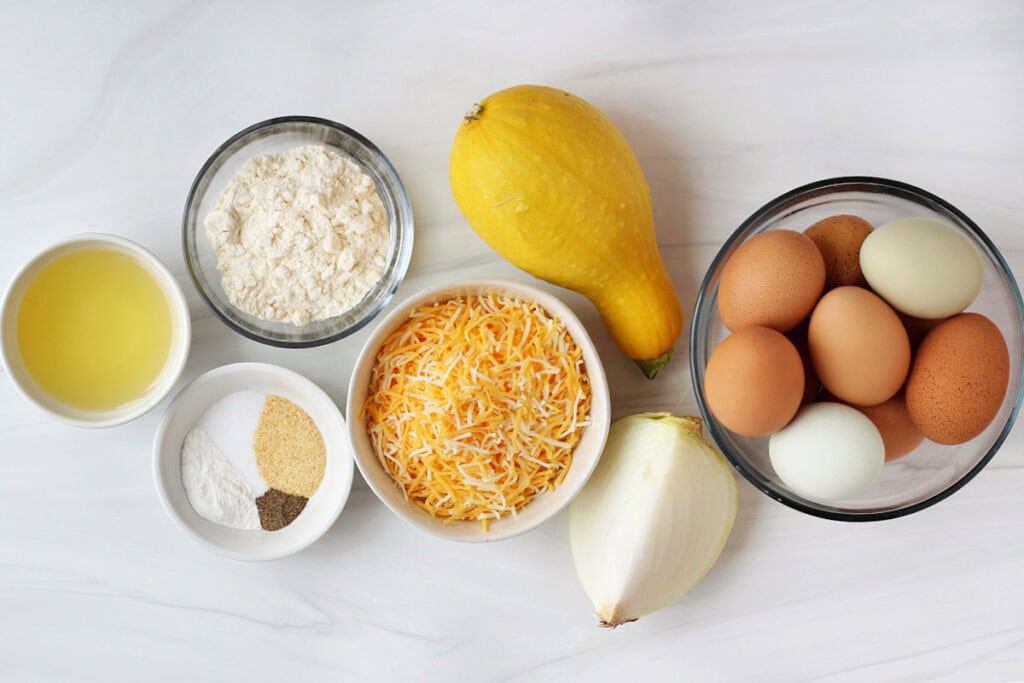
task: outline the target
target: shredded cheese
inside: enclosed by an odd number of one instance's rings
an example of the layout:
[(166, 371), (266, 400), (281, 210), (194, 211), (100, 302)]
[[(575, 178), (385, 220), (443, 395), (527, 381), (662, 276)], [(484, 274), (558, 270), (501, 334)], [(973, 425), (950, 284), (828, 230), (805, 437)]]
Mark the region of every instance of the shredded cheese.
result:
[(477, 520), (487, 529), (489, 521), (521, 510), (538, 493), (558, 487), (572, 463), (572, 453), (584, 428), (589, 424), (590, 388), (582, 353), (563, 324), (538, 305), (495, 294), (461, 297), (417, 308), (407, 321), (386, 339), (376, 358), (362, 415), (377, 458), (410, 501), (446, 522)]

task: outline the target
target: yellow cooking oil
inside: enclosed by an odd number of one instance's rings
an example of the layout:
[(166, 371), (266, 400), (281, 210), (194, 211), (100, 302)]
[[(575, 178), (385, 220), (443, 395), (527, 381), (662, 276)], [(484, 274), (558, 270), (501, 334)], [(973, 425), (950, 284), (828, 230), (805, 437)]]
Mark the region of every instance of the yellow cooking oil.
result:
[(140, 397), (153, 386), (167, 359), (171, 343), (171, 314), (168, 300), (150, 272), (131, 255), (111, 249), (85, 248), (61, 255), (44, 266), (30, 281), (19, 306), (17, 320), (18, 349), (25, 368), (38, 387), (58, 402), (74, 408), (90, 411), (110, 410)]

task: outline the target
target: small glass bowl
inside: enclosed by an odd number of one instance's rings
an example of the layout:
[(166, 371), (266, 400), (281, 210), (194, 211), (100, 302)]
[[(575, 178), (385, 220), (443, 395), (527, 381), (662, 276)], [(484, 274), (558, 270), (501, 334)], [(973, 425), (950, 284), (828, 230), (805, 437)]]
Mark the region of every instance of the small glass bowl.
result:
[[(802, 512), (825, 518), (844, 521), (873, 521), (903, 516), (928, 507), (960, 489), (990, 461), (1010, 431), (1024, 396), (1021, 373), (1024, 360), (1024, 311), (1020, 291), (1003, 257), (979, 227), (958, 209), (933, 194), (902, 182), (870, 177), (841, 177), (814, 182), (786, 193), (757, 210), (729, 238), (712, 263), (699, 290), (690, 337), (690, 370), (699, 408), (716, 443), (744, 477), (770, 497)], [(801, 232), (817, 221), (836, 214), (854, 214), (877, 226), (897, 218), (922, 217), (936, 219), (959, 229), (976, 248), (985, 266), (982, 291), (968, 310), (984, 314), (998, 326), (1006, 341), (1010, 357), (1009, 387), (999, 412), (984, 433), (964, 444), (949, 447), (924, 440), (912, 453), (886, 464), (880, 477), (870, 488), (853, 497), (828, 504), (808, 499), (792, 491), (775, 473), (768, 457), (768, 437), (741, 437), (722, 426), (710, 412), (704, 399), (704, 372), (713, 349), (729, 334), (718, 315), (717, 298), (722, 268), (739, 246), (753, 236), (770, 229), (787, 229)]]
[[(245, 129), (230, 138), (217, 149), (199, 171), (189, 193), (183, 217), (183, 249), (187, 270), (195, 287), (212, 311), (231, 328), (250, 339), (278, 347), (299, 348), (323, 345), (353, 334), (378, 314), (394, 294), (404, 277), (411, 257), (414, 225), (411, 205), (396, 170), (385, 156), (372, 142), (348, 127), (325, 119), (302, 116), (288, 116), (263, 121)], [(216, 256), (202, 224), (227, 184), (251, 158), (281, 152), (307, 144), (328, 146), (358, 164), (375, 182), (388, 215), (391, 245), (384, 274), (359, 303), (341, 315), (300, 325), (263, 320), (242, 311), (230, 302), (222, 286)]]

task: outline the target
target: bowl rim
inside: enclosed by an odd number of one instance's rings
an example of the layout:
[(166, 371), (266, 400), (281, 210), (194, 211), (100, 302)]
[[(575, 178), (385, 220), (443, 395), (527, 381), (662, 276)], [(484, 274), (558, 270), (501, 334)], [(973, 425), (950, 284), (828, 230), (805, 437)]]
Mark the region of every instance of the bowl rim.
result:
[(170, 371), (159, 385), (150, 391), (148, 396), (133, 409), (107, 417), (92, 419), (75, 417), (57, 412), (42, 402), (25, 386), (13, 370), (15, 362), (20, 365), (20, 359), (9, 357), (6, 344), (0, 343), (0, 365), (18, 392), (26, 401), (58, 421), (77, 428), (98, 429), (120, 426), (137, 419), (151, 410), (169, 394), (183, 372), (190, 354), (192, 335), (190, 314), (185, 296), (179, 284), (165, 264), (149, 249), (134, 241), (116, 234), (97, 232), (85, 232), (63, 237), (34, 252), (17, 270), (11, 278), (0, 302), (0, 320), (5, 320), (9, 311), (14, 304), (14, 291), (32, 269), (40, 267), (58, 251), (68, 247), (77, 252), (75, 245), (81, 244), (84, 249), (88, 243), (103, 243), (116, 246), (143, 262), (157, 274), (157, 284), (167, 299), (172, 325), (180, 327), (183, 340), (176, 357), (172, 359), (170, 348), (165, 366), (171, 362)]
[(401, 213), (409, 217), (408, 226), (402, 238), (408, 242), (408, 246), (398, 250), (395, 271), (397, 283), (402, 283), (411, 261), (414, 238), (414, 216), (408, 194), (395, 167), (387, 156), (372, 141), (348, 126), (325, 118), (305, 115), (287, 115), (263, 120), (248, 126), (231, 136), (217, 147), (200, 168), (190, 187), (183, 212), (181, 246), (187, 272), (194, 288), (212, 313), (232, 330), (251, 340), (278, 348), (311, 348), (332, 343), (358, 332), (377, 316), (392, 298), (397, 290), (397, 285), (388, 289), (373, 308), (366, 315), (349, 326), (332, 334), (313, 339), (293, 341), (269, 338), (238, 325), (220, 310), (201, 283), (189, 253), (188, 242), (189, 217), (196, 202), (199, 186), (210, 170), (232, 146), (244, 138), (266, 129), (289, 124), (310, 124), (331, 129), (355, 140), (378, 158), (381, 164), (392, 177), (397, 191), (393, 198)]
[[(570, 307), (553, 294), (523, 282), (504, 278), (473, 278), (468, 280), (444, 282), (424, 288), (406, 298), (384, 317), (362, 347), (353, 366), (346, 399), (347, 433), (353, 458), (363, 478), (375, 495), (389, 510), (408, 524), (431, 535), (451, 541), (467, 543), (489, 543), (503, 541), (533, 530), (564, 511), (593, 474), (602, 456), (611, 425), (611, 398), (606, 375), (597, 348), (585, 327)], [(586, 365), (591, 385), (591, 416), (597, 404), (608, 418), (599, 423), (593, 421), (587, 428), (597, 432), (594, 455), (585, 466), (582, 477), (573, 490), (568, 490), (564, 500), (536, 520), (511, 527), (503, 531), (491, 531), (470, 536), (455, 535), (442, 525), (440, 518), (416, 516), (413, 504), (394, 505), (377, 484), (366, 468), (380, 465), (372, 452), (367, 454), (357, 446), (354, 436), (357, 429), (363, 430), (363, 422), (358, 417), (362, 407), (355, 404), (356, 391), (352, 390), (361, 369), (372, 364), (377, 350), (389, 332), (384, 332), (396, 321), (408, 315), (412, 309), (432, 299), (448, 295), (459, 296), (460, 291), (477, 288), (504, 289), (538, 303), (551, 315), (564, 322), (585, 355), (591, 355), (596, 362)], [(580, 334), (571, 332), (574, 325)]]
[[(998, 269), (1002, 271), (1017, 312), (1018, 329), (1024, 325), (1024, 301), (1012, 271), (997, 247), (978, 225), (954, 205), (933, 193), (905, 182), (874, 176), (838, 176), (801, 185), (770, 200), (755, 211), (730, 235), (716, 254), (700, 284), (692, 318), (689, 339), (689, 361), (691, 381), (699, 409), (716, 443), (721, 444), (722, 428), (711, 415), (703, 397), (703, 383), (694, 351), (698, 343), (697, 324), (698, 313), (704, 305), (713, 276), (724, 264), (725, 256), (752, 226), (780, 206), (802, 195), (829, 189), (840, 190), (847, 186), (873, 186), (913, 195), (926, 204), (930, 203), (953, 215), (973, 232), (975, 237), (987, 247)], [(1015, 422), (1024, 400), (1024, 382), (1021, 382), (1005, 423), (988, 450), (973, 467), (952, 484), (919, 502), (890, 510), (863, 512), (844, 512), (817, 508), (772, 491), (758, 474), (749, 468), (727, 448), (721, 448), (724, 455), (746, 480), (770, 498), (806, 514), (835, 521), (854, 522), (882, 521), (912, 514), (938, 503), (961, 489), (989, 463), (1006, 439)]]
[[(275, 560), (295, 554), (307, 548), (320, 539), (333, 527), (347, 503), (350, 496), (354, 477), (353, 454), (347, 439), (346, 421), (341, 414), (337, 404), (319, 385), (297, 372), (274, 364), (259, 362), (238, 362), (218, 366), (196, 377), (178, 392), (167, 407), (154, 434), (152, 448), (151, 472), (161, 506), (167, 516), (179, 530), (201, 546), (229, 559), (253, 562)], [(292, 384), (325, 405), (331, 405), (341, 420), (340, 442), (348, 448), (347, 457), (343, 453), (344, 462), (341, 469), (340, 492), (319, 530), (277, 552), (238, 552), (230, 550), (211, 540), (188, 525), (176, 511), (171, 503), (168, 491), (169, 484), (165, 479), (161, 468), (167, 449), (164, 443), (173, 416), (185, 403), (196, 387), (215, 382), (227, 375), (247, 372), (256, 372), (274, 376)]]

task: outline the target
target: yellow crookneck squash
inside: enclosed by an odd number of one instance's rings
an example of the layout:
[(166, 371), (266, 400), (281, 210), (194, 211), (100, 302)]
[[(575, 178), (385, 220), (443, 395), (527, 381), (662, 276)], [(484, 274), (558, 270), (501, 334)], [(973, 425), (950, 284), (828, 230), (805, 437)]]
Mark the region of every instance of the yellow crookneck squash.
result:
[(472, 107), (456, 134), (450, 161), (450, 178), (454, 196), (465, 217), (481, 238), (507, 260), (534, 276), (581, 293), (594, 303), (613, 340), (652, 380), (669, 361), (673, 346), (682, 331), (683, 317), (678, 297), (667, 273), (656, 243), (649, 189), (635, 155), (622, 135), (604, 114), (584, 100), (566, 92), (542, 86), (521, 85), (495, 93)]

